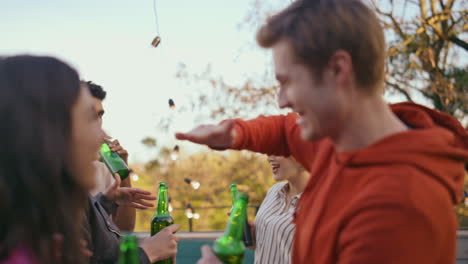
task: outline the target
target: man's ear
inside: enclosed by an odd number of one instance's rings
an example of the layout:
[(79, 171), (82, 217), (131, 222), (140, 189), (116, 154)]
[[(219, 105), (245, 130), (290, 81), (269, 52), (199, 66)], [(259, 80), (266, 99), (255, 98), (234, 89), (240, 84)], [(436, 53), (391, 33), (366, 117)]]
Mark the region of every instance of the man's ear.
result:
[(330, 73), (338, 86), (346, 86), (353, 77), (353, 64), (351, 56), (349, 53), (343, 50), (337, 50), (331, 57), (328, 64), (329, 69)]

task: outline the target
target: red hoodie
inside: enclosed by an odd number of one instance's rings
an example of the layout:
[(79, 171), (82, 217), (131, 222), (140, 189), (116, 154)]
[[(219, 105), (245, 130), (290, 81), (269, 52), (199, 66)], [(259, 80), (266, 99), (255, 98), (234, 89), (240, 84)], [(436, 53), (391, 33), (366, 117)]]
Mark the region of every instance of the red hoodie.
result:
[(295, 219), (296, 229), (292, 258), (293, 263), (338, 264), (411, 264), (428, 263), (450, 264), (455, 262), (456, 235), (457, 224), (454, 205), (460, 201), (465, 173), (464, 164), (468, 159), (468, 135), (461, 125), (450, 116), (412, 103), (390, 105), (394, 113), (412, 129), (386, 137), (361, 150), (338, 154), (329, 138), (314, 142), (304, 142), (301, 138), (296, 115), (261, 117), (248, 121), (236, 120), (234, 128), (237, 134), (232, 149), (247, 149), (263, 153), (287, 156), (292, 155), (311, 173), (311, 177), (301, 197)]

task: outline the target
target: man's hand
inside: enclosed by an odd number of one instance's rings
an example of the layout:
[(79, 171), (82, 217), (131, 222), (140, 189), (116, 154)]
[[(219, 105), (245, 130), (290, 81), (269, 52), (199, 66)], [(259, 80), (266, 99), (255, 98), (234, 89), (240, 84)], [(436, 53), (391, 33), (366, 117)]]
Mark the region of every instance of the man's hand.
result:
[(211, 249), (208, 245), (204, 245), (201, 250), (202, 254), (202, 258), (199, 260), (198, 260), (197, 264), (222, 264), (222, 263), (214, 254)]
[(233, 128), (234, 122), (233, 120), (229, 120), (219, 125), (201, 125), (186, 133), (176, 133), (175, 135), (177, 139), (182, 140), (187, 140), (199, 144), (203, 144), (213, 149), (220, 150), (226, 149), (230, 147), (234, 141), (235, 135)]
[(152, 264), (157, 261), (166, 259), (171, 258), (175, 258), (177, 254), (177, 243), (180, 239), (174, 234), (179, 230), (179, 225), (174, 224), (165, 228), (153, 236), (145, 239), (139, 246), (145, 251)]
[(111, 186), (104, 192), (104, 196), (108, 199), (115, 202), (120, 206), (124, 206), (133, 207), (139, 209), (147, 209), (153, 207), (155, 205), (146, 201), (152, 201), (157, 199), (156, 197), (152, 196), (150, 192), (136, 188), (120, 187), (121, 180), (119, 175), (116, 172), (115, 177), (115, 180)]
[(117, 153), (123, 159), (126, 164), (128, 164), (128, 155), (129, 157), (128, 151), (121, 146), (119, 141), (117, 140), (111, 140), (110, 136), (105, 138), (106, 143), (108, 143), (111, 150), (112, 151)]

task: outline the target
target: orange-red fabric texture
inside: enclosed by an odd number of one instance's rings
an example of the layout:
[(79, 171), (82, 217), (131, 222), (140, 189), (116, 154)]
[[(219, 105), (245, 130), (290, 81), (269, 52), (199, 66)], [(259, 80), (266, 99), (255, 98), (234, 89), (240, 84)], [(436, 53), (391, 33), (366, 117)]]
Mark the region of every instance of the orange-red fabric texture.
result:
[(398, 103), (390, 106), (393, 112), (412, 129), (383, 138), (362, 150), (338, 154), (329, 138), (314, 142), (304, 142), (300, 136), (300, 129), (296, 123), (297, 116), (293, 114), (267, 117), (263, 116), (247, 121), (236, 119), (235, 126), (236, 137), (231, 149), (247, 149), (262, 153), (286, 156), (291, 155), (312, 174), (299, 202), (295, 220), (297, 226), (292, 257), (294, 263), (347, 264), (362, 263), (397, 264), (432, 263), (447, 264), (455, 261), (457, 223), (453, 206), (461, 200), (465, 172), (464, 165), (468, 158), (468, 136), (466, 131), (452, 116), (412, 103)]

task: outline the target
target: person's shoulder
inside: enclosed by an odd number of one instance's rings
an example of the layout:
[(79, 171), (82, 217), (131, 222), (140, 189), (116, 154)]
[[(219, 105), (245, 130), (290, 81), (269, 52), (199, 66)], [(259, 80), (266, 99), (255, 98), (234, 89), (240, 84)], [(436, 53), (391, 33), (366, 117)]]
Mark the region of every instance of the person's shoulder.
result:
[(412, 166), (404, 164), (395, 164), (393, 166), (371, 171), (363, 177), (364, 180), (358, 186), (360, 191), (355, 196), (355, 202), (364, 206), (374, 204), (398, 206), (410, 208), (417, 208), (424, 201), (437, 199), (439, 200), (443, 199), (440, 194), (446, 198), (447, 189), (434, 178), (430, 175)]
[(280, 182), (276, 183), (270, 187), (270, 188), (267, 193), (267, 196), (276, 194), (280, 192), (288, 183), (289, 182), (283, 181), (285, 182)]

